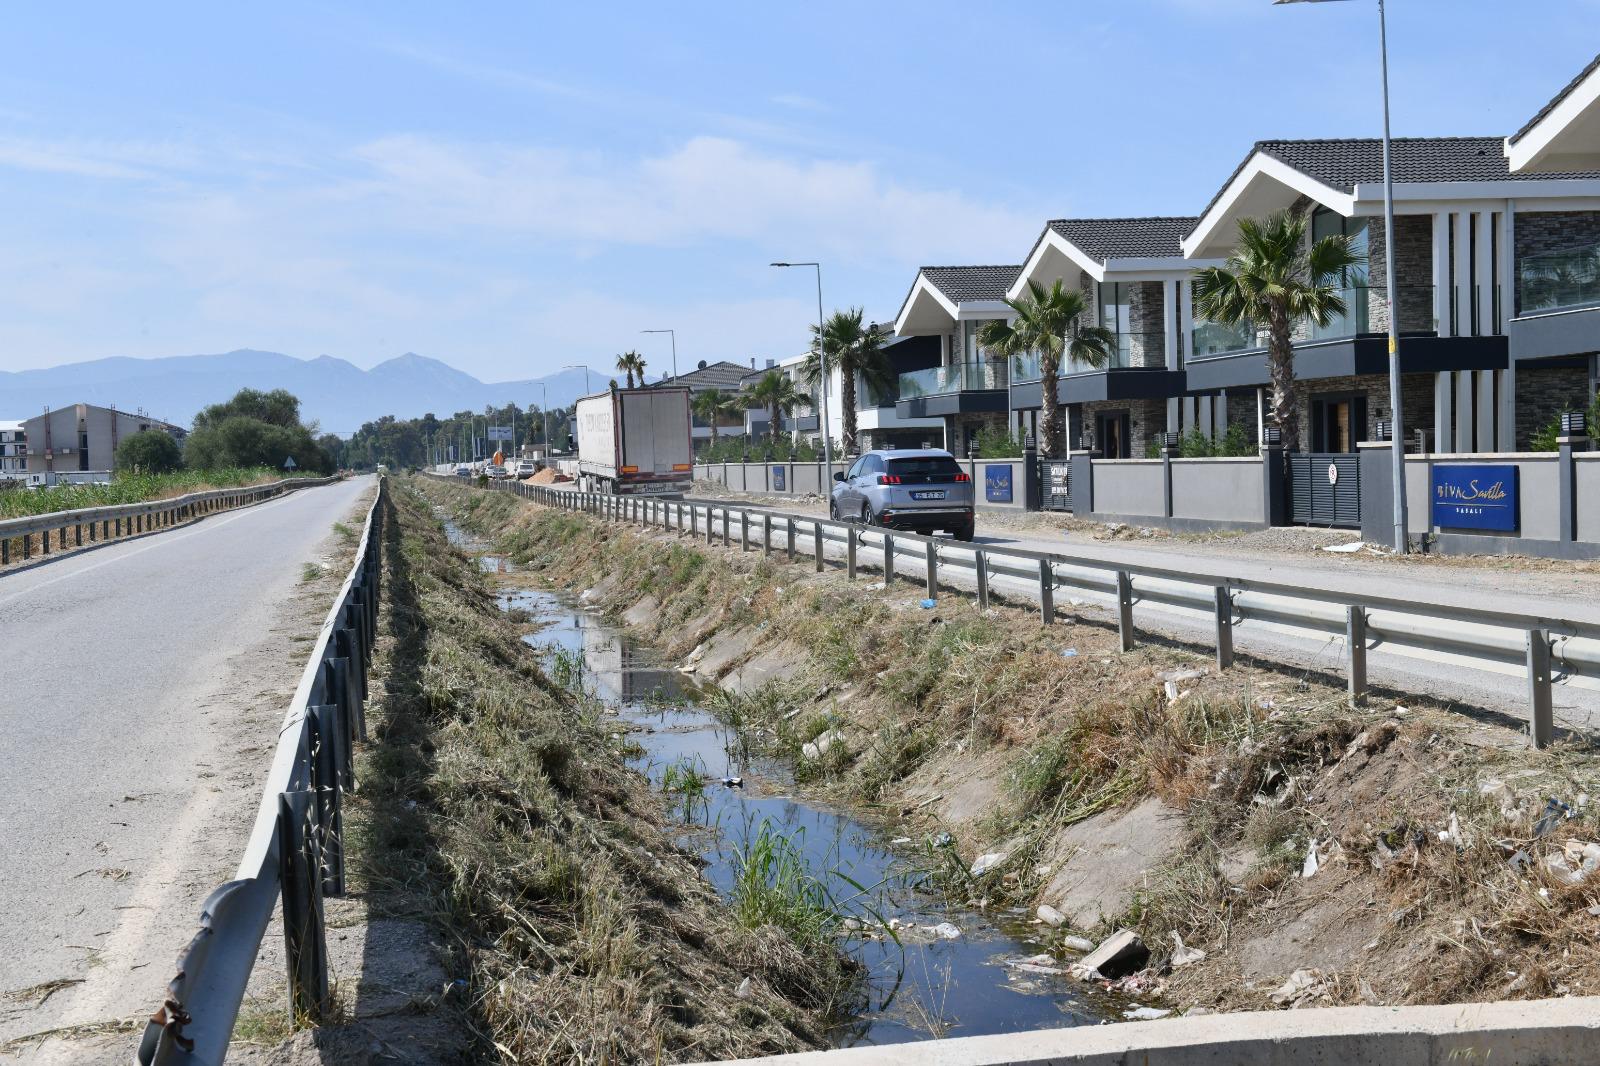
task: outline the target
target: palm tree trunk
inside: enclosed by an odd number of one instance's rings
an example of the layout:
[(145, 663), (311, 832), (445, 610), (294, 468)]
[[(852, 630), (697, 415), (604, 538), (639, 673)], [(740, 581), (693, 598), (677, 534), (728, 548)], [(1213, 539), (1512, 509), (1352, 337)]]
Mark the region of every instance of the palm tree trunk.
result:
[(1269, 349), (1268, 353), (1269, 375), (1272, 387), (1272, 421), (1281, 430), (1283, 447), (1290, 453), (1299, 449), (1299, 413), (1294, 394), (1293, 348), (1290, 323), (1285, 308), (1276, 307), (1269, 323)]
[(844, 454), (848, 456), (856, 453), (857, 430), (856, 411), (856, 387), (854, 367), (847, 363), (840, 364), (841, 380), (840, 401), (842, 405), (842, 445)]
[(769, 412), (770, 418), (770, 439), (775, 448), (778, 442), (779, 424), (779, 407), (775, 402), (770, 408)]
[(1061, 411), (1057, 393), (1058, 373), (1058, 360), (1048, 355), (1043, 355), (1040, 362), (1042, 419), (1041, 424), (1041, 439), (1037, 442), (1038, 454), (1046, 458), (1056, 458), (1056, 443), (1062, 439), (1063, 433), (1060, 423)]

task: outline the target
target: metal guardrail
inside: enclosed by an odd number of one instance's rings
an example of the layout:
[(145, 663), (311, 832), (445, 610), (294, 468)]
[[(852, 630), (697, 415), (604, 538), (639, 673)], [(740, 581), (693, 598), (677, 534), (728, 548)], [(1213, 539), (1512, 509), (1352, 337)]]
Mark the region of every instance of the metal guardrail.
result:
[(53, 512), (0, 520), (0, 566), (11, 563), (12, 540), (21, 540), (21, 557), (25, 560), (31, 557), (31, 536), (39, 535), (41, 554), (49, 554), (51, 534), (58, 533), (59, 550), (66, 550), (68, 529), (74, 532), (74, 546), (83, 546), (86, 528), (90, 543), (167, 527), (194, 517), (250, 504), (300, 488), (325, 485), (340, 479), (336, 476), (322, 478), (294, 478), (253, 486), (206, 490), (166, 499)]
[(146, 1027), (134, 1061), (142, 1066), (217, 1066), (223, 1061), (251, 971), (281, 891), (292, 1019), (319, 1022), (329, 1007), (329, 984), (323, 920), (323, 897), (344, 894), (342, 798), (354, 785), (353, 743), (366, 737), (364, 710), (380, 587), (380, 545), (387, 491), (386, 479), (380, 477), (378, 494), (364, 524), (355, 561), (325, 621), (284, 720), (255, 823), (234, 878), (213, 891), (202, 907), (199, 930), (181, 953), (164, 1001)]
[(1377, 649), (1527, 678), (1530, 736), (1542, 748), (1554, 739), (1552, 685), (1600, 689), (1600, 624), (1263, 581), (1220, 573), (1204, 573), (1022, 549), (983, 546), (844, 522), (729, 504), (596, 494), (513, 482), (492, 482), (490, 488), (511, 492), (547, 506), (693, 535), (715, 542), (719, 517), (723, 544), (736, 534), (742, 550), (752, 550), (752, 533), (759, 531), (763, 553), (773, 552), (779, 538), (790, 562), (803, 552), (823, 571), (829, 548), (840, 547), (848, 577), (855, 578), (864, 547), (876, 548), (886, 588), (893, 584), (901, 561), (921, 562), (927, 595), (936, 596), (941, 577), (969, 579), (982, 608), (997, 587), (1038, 604), (1042, 623), (1054, 623), (1057, 590), (1076, 590), (1105, 601), (1115, 610), (1121, 647), (1126, 652), (1137, 642), (1133, 611), (1137, 604), (1156, 604), (1202, 613), (1213, 622), (1218, 669), (1232, 666), (1234, 628), (1247, 621), (1282, 631), (1343, 642), (1349, 700), (1357, 706), (1367, 699), (1367, 655)]

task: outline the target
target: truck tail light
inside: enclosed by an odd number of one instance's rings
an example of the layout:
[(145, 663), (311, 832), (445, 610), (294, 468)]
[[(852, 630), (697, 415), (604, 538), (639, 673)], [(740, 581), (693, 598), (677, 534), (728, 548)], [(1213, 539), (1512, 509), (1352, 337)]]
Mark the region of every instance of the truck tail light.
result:
[(883, 485), (898, 485), (902, 483), (902, 479), (899, 475), (887, 474), (880, 474), (878, 477), (878, 484)]
[(635, 466), (624, 466), (620, 468), (621, 473), (628, 474), (634, 474), (638, 472), (638, 468)]
[(692, 471), (692, 464), (674, 464), (672, 469), (676, 472), (687, 471)]

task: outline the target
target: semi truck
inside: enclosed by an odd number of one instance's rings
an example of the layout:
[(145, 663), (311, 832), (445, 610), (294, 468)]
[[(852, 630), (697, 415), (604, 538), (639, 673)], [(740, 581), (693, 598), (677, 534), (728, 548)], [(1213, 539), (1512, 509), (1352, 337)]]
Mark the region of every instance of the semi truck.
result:
[(670, 495), (686, 493), (692, 486), (693, 468), (689, 389), (684, 387), (621, 389), (614, 387), (606, 392), (580, 398), (576, 406), (579, 487), (587, 491), (628, 495)]

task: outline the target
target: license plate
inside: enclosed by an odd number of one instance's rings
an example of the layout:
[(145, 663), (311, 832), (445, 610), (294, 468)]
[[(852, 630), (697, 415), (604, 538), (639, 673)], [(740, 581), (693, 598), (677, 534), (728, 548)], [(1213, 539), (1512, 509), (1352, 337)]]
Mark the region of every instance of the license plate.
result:
[(941, 500), (946, 498), (947, 493), (943, 490), (928, 490), (926, 491), (914, 491), (910, 494), (914, 500)]

